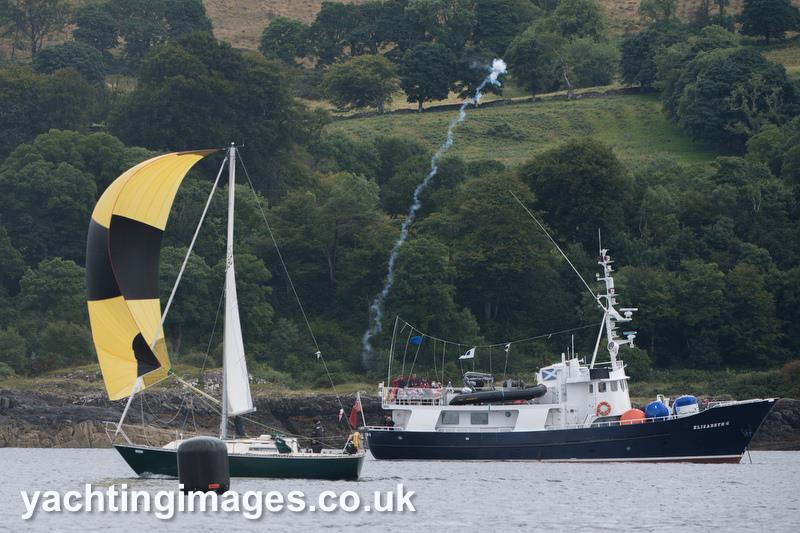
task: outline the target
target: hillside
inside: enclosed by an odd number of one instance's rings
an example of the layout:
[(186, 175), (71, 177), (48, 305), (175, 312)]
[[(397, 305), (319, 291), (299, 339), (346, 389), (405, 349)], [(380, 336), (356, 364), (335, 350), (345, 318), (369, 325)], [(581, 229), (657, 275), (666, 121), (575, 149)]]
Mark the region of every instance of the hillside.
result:
[[(719, 154), (713, 147), (690, 139), (662, 114), (660, 100), (654, 95), (622, 95), (566, 101), (544, 101), (470, 110), (467, 119), (457, 130), (455, 146), (450, 152), (468, 160), (497, 159), (510, 166), (523, 163), (534, 155), (571, 138), (592, 137), (611, 145), (621, 160), (632, 163), (642, 163), (659, 156), (671, 156), (688, 163), (710, 161)], [(414, 137), (434, 150), (442, 142), (444, 133), (455, 112), (422, 112), (424, 113), (394, 114), (336, 121), (327, 127), (328, 131), (340, 131), (357, 138), (385, 135)]]
[[(213, 24), (215, 36), (219, 39), (229, 42), (233, 47), (248, 49), (257, 49), (261, 34), (270, 21), (278, 17), (286, 17), (311, 22), (319, 10), (323, 0), (239, 0), (232, 2), (225, 0), (204, 0), (207, 13)], [(342, 3), (358, 3), (359, 0), (330, 0)]]
[[(233, 2), (222, 0), (204, 0), (207, 12), (213, 23), (215, 35), (236, 47), (248, 49), (257, 49), (261, 33), (271, 20), (280, 16), (302, 20), (306, 22), (312, 22), (323, 0), (240, 0)], [(606, 20), (612, 34), (617, 35), (640, 29), (642, 25), (638, 11), (640, 0), (598, 0), (606, 13)], [(678, 0), (678, 15), (684, 19), (689, 19), (700, 3), (700, 0)], [(741, 8), (742, 0), (732, 0), (729, 7), (730, 13), (737, 13)], [(362, 0), (329, 0), (344, 3), (357, 3)], [(800, 0), (795, 0), (796, 6)]]

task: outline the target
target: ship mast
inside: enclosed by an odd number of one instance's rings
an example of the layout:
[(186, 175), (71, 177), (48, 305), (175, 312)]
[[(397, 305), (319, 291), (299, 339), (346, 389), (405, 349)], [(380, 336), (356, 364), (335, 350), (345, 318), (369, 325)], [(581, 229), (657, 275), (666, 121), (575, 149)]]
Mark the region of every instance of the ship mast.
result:
[[(601, 247), (598, 263), (603, 269), (602, 276), (597, 274), (597, 280), (605, 283), (605, 293), (598, 295), (598, 299), (605, 299), (605, 309), (603, 326), (605, 327), (607, 342), (607, 348), (612, 366), (616, 363), (620, 345), (630, 344), (633, 348), (636, 332), (623, 332), (624, 338), (619, 337), (617, 330), (617, 323), (631, 322), (633, 312), (637, 311), (637, 308), (622, 308), (618, 311), (615, 306), (617, 302), (613, 276), (612, 260), (607, 250)], [(590, 367), (594, 366), (597, 350), (596, 346)], [(598, 335), (598, 345), (600, 339)]]

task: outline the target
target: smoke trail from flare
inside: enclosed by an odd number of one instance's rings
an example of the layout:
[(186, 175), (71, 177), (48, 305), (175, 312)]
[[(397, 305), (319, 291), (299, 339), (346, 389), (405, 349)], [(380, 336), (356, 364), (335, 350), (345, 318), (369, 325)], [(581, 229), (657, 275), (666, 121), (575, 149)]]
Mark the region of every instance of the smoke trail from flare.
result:
[[(458, 116), (451, 121), (448, 128), (446, 139), (433, 156), (431, 160), (431, 169), (424, 179), (415, 189), (412, 203), (401, 227), (401, 232), (392, 249), (389, 259), (386, 279), (382, 290), (377, 294), (370, 307), (370, 313), (371, 325), (365, 332), (362, 339), (362, 364), (367, 369), (374, 352), (371, 343), (371, 338), (380, 333), (382, 328), (383, 310), (383, 305), (393, 285), (396, 262), (401, 248), (408, 236), (409, 229), (412, 224), (421, 205), (420, 197), (438, 171), (438, 160), (454, 145), (454, 130), (466, 117), (466, 110), (472, 101), (466, 99), (459, 109)], [(486, 77), (476, 89), (473, 100), (475, 105), (479, 104), (482, 97), (482, 92), (487, 85), (500, 86), (499, 76), (506, 73), (507, 67), (505, 62), (501, 59), (494, 59)]]

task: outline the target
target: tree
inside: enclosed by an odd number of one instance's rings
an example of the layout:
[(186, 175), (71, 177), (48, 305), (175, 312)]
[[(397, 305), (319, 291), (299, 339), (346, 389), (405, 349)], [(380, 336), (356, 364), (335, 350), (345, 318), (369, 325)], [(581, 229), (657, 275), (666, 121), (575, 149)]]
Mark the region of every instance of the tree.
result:
[(555, 90), (559, 87), (564, 65), (558, 52), (563, 44), (562, 38), (554, 34), (540, 32), (532, 26), (514, 39), (506, 52), (511, 74), (516, 83), (528, 91), (534, 96), (538, 93)]
[(786, 135), (782, 128), (774, 124), (769, 123), (762, 126), (759, 131), (750, 137), (746, 142), (748, 160), (760, 162), (768, 165), (773, 175), (782, 176), (781, 168), (784, 163), (784, 153), (786, 140)]
[(47, 75), (61, 69), (71, 68), (79, 72), (91, 83), (98, 83), (104, 80), (105, 68), (102, 54), (96, 49), (80, 42), (68, 42), (60, 45), (46, 48), (40, 51), (33, 63), (36, 70)]
[(683, 40), (686, 36), (686, 28), (679, 23), (670, 20), (656, 23), (650, 26), (641, 32), (625, 38), (622, 42), (621, 51), (620, 73), (622, 81), (628, 84), (637, 84), (644, 88), (650, 88), (656, 79), (656, 67), (655, 58), (661, 49)]
[(675, 309), (680, 320), (680, 326), (677, 332), (683, 344), (685, 359), (678, 364), (701, 368), (713, 368), (719, 365), (721, 358), (719, 343), (720, 327), (727, 311), (728, 304), (724, 292), (724, 275), (715, 263), (708, 263), (698, 259), (682, 261), (675, 282)]
[[(224, 286), (224, 276), (220, 273), (214, 274), (205, 259), (195, 252), (190, 257), (175, 298), (169, 312), (165, 327), (167, 333), (166, 338), (171, 342), (171, 350), (176, 357), (187, 351), (184, 346), (184, 339), (206, 342), (212, 330), (220, 294)], [(178, 273), (185, 256), (187, 248), (164, 245), (160, 251), (159, 282), (161, 301), (166, 302), (172, 290)]]
[(796, 85), (787, 76), (783, 66), (768, 62), (759, 52), (749, 48), (715, 50), (701, 54), (687, 64), (681, 77), (672, 87), (671, 94), (664, 97), (674, 99), (675, 105), (667, 108), (672, 119), (676, 121), (693, 137), (731, 143), (735, 146), (743, 148), (748, 137), (757, 131), (763, 124), (770, 123), (780, 124), (797, 113), (800, 105), (800, 95)]
[(104, 191), (109, 184), (124, 171), (144, 160), (157, 154), (138, 147), (127, 147), (118, 139), (108, 133), (94, 133), (88, 134), (71, 131), (54, 130), (38, 135), (31, 143), (19, 146), (6, 160), (3, 166), (13, 172), (19, 172), (28, 164), (42, 161), (55, 165), (66, 164), (91, 176), (97, 187), (98, 193)]
[(549, 246), (541, 232), (531, 231), (530, 220), (511, 195), (512, 191), (526, 206), (535, 204), (533, 193), (512, 173), (491, 174), (464, 182), (451, 204), (452, 215), (447, 217), (441, 237), (453, 241), (452, 257), (457, 270), (457, 301), (467, 305), (480, 322), (482, 331), (493, 336), (507, 335), (526, 336), (531, 331), (550, 331), (559, 327), (557, 323), (569, 320), (574, 311), (575, 299), (562, 288), (549, 251)]
[(85, 241), (86, 228), (96, 195), (96, 189), (93, 177), (66, 163), (55, 164), (38, 159), (18, 169), (6, 164), (0, 170), (0, 184), (6, 193), (0, 198), (3, 207), (4, 219), (14, 244), (28, 261), (36, 262), (48, 256), (57, 256), (80, 260), (83, 256), (82, 245)]
[(687, 66), (686, 65), (701, 53), (719, 49), (737, 48), (739, 44), (737, 36), (718, 25), (711, 25), (702, 28), (696, 35), (691, 35), (686, 39), (666, 47), (662, 47), (656, 52), (655, 61), (657, 72), (656, 81), (653, 85), (662, 92), (662, 99), (667, 114), (674, 115), (678, 105), (678, 98), (683, 95), (676, 89)]
[(362, 225), (370, 223), (378, 214), (378, 187), (376, 183), (361, 176), (348, 173), (330, 176), (330, 183), (325, 184), (328, 189), (321, 213), (324, 230), (321, 232), (326, 243), (325, 253), (330, 283), (335, 288), (337, 281), (337, 261), (340, 245), (349, 241), (355, 236)]
[(319, 141), (313, 148), (313, 154), (315, 158), (315, 168), (329, 173), (344, 172), (358, 174), (369, 179), (375, 178), (380, 161), (380, 157), (372, 141), (358, 141), (343, 133), (338, 132), (324, 133)]
[(782, 273), (780, 277), (780, 281), (775, 296), (775, 302), (777, 311), (777, 315), (784, 324), (784, 331), (790, 348), (795, 354), (800, 347), (800, 267), (796, 266)]
[(456, 54), (468, 43), (472, 35), (476, 20), (472, 0), (410, 0), (404, 12), (404, 21), (405, 29), (408, 35), (408, 42), (403, 45), (404, 51), (420, 42), (435, 42), (447, 48), (451, 53)]
[(645, 19), (653, 21), (660, 21), (669, 20), (675, 17), (678, 3), (678, 0), (643, 0), (640, 2), (639, 11), (640, 15)]
[(75, 40), (93, 47), (102, 52), (116, 47), (119, 39), (119, 30), (117, 22), (109, 7), (108, 2), (89, 2), (80, 6), (75, 10), (74, 17), (75, 28), (72, 33)]
[(347, 4), (337, 2), (323, 1), (315, 19), (308, 30), (308, 41), (319, 66), (331, 64), (347, 53), (351, 56), (362, 55), (367, 50), (374, 54), (378, 51), (379, 42), (375, 42), (378, 18), (374, 12), (374, 3), (370, 2), (363, 6)]
[[(341, 258), (350, 250), (361, 246), (362, 235), (369, 234), (371, 240), (377, 238), (369, 228), (379, 218), (378, 203), (378, 187), (373, 181), (351, 173), (340, 172), (323, 176), (313, 190), (296, 189), (289, 193), (273, 211), (275, 233), (279, 237), (285, 260), (303, 300), (303, 293), (316, 295), (308, 299), (317, 306), (320, 313), (331, 312), (339, 287), (339, 271)], [(283, 272), (277, 271), (275, 287), (284, 286), (285, 302), (280, 308), (296, 309), (293, 293)], [(258, 254), (270, 265), (279, 261), (270, 240), (265, 240), (258, 248)], [(378, 272), (369, 277), (381, 278), (385, 252), (376, 252), (380, 257)], [(362, 266), (350, 264), (350, 273), (354, 271)], [(349, 278), (346, 283), (357, 284), (356, 279)], [(374, 296), (374, 291), (370, 290), (370, 298)], [(358, 292), (364, 290), (361, 285)]]
[[(646, 348), (650, 356), (655, 358), (661, 365), (670, 363), (669, 356), (680, 352), (683, 346), (675, 345), (673, 332), (676, 315), (673, 290), (675, 283), (674, 274), (660, 267), (636, 266), (625, 266), (620, 271), (618, 283), (626, 301), (633, 303), (640, 309), (635, 318), (636, 327), (639, 333), (636, 343)], [(626, 362), (630, 359), (626, 356)]]
[(124, 52), (127, 59), (132, 65), (136, 65), (152, 47), (187, 33), (200, 32), (210, 35), (211, 25), (200, 0), (170, 0), (166, 2), (151, 0), (109, 0), (109, 8), (118, 22), (121, 40), (125, 43)]
[(13, 328), (0, 329), (0, 363), (4, 363), (10, 366), (16, 373), (20, 374), (26, 372), (26, 366), (27, 356), (25, 339)]
[(37, 53), (41, 50), (45, 38), (53, 33), (62, 29), (66, 26), (70, 9), (69, 3), (64, 0), (5, 0), (6, 15), (14, 27), (15, 35), (25, 39), (31, 59), (35, 59)]
[(565, 37), (588, 37), (599, 41), (603, 36), (603, 15), (595, 0), (561, 0), (548, 20), (548, 24), (554, 28), (559, 34)]
[(418, 111), (422, 111), (424, 102), (434, 100), (447, 98), (452, 79), (451, 72), (454, 61), (453, 56), (448, 49), (437, 43), (421, 43), (408, 50), (403, 56), (400, 68), (400, 85), (407, 96), (407, 102), (416, 102), (418, 106)]
[(601, 228), (604, 232), (620, 230), (625, 218), (624, 206), (631, 192), (632, 181), (625, 168), (609, 146), (594, 140), (573, 140), (538, 155), (519, 170), (519, 177), (529, 186), (536, 196), (534, 206), (546, 212), (545, 221), (561, 235), (570, 240), (577, 240), (585, 243), (588, 250), (596, 246), (597, 229)]
[(379, 165), (375, 177), (376, 182), (381, 186), (407, 161), (423, 156), (427, 157), (427, 150), (420, 142), (412, 138), (396, 136), (387, 137), (385, 136), (379, 136), (374, 139), (374, 144), (378, 154)]
[(180, 36), (198, 32), (211, 35), (212, 26), (201, 0), (105, 0), (93, 4), (89, 4), (79, 9), (76, 16), (77, 27), (74, 31), (75, 38), (93, 46), (102, 51), (115, 47), (119, 42), (124, 44), (123, 53), (129, 67), (135, 67), (152, 47), (171, 41)]
[(259, 49), (266, 58), (278, 59), (289, 65), (294, 65), (296, 58), (304, 57), (307, 53), (307, 35), (309, 27), (303, 22), (283, 17), (277, 17), (271, 21), (262, 34), (260, 42)]
[(366, 55), (351, 58), (343, 62), (332, 65), (326, 70), (323, 80), (323, 84), (329, 99), (340, 109), (371, 107), (376, 107), (379, 113), (384, 113), (385, 104), (391, 100), (393, 94), (399, 90), (399, 79), (395, 65), (382, 56)]
[(37, 374), (61, 367), (87, 363), (91, 360), (92, 350), (89, 332), (86, 326), (61, 320), (48, 321), (32, 341), (33, 347), (29, 364), (31, 372)]
[(0, 130), (0, 158), (4, 157), (20, 144), (31, 141), (37, 134), (45, 132), (52, 128), (61, 129), (86, 130), (95, 116), (98, 101), (103, 95), (104, 87), (90, 85), (80, 74), (71, 70), (57, 71), (51, 75), (40, 75), (27, 68), (18, 67), (7, 69), (0, 69), (0, 99), (5, 104), (0, 107), (0, 122), (4, 126)]
[(784, 182), (772, 176), (766, 165), (735, 157), (719, 157), (715, 163), (716, 171), (710, 176), (714, 187), (711, 193), (714, 203), (714, 209), (730, 219), (732, 230), (739, 239), (763, 248), (769, 252), (776, 262), (786, 268), (794, 265), (799, 251), (794, 235), (797, 231), (797, 227), (793, 221), (794, 200), (792, 188)]
[(85, 134), (53, 130), (37, 137), (32, 143), (20, 145), (0, 167), (0, 184), (6, 192), (0, 198), (0, 208), (12, 242), (31, 265), (47, 257), (57, 256), (83, 262), (87, 224), (97, 196), (115, 178), (128, 168), (154, 154), (138, 149), (126, 148), (120, 141), (107, 134)]
[[(168, 37), (173, 39), (180, 36), (198, 32), (210, 35), (213, 29), (212, 24), (206, 13), (204, 4), (202, 0), (168, 0), (165, 2), (161, 1), (157, 3), (163, 5)], [(125, 0), (127, 4), (131, 0)]]
[(791, 4), (790, 0), (745, 0), (739, 19), (742, 25), (741, 33), (745, 35), (763, 36), (768, 44), (773, 37), (782, 38), (786, 31), (800, 29), (800, 11)]
[(710, 14), (712, 0), (701, 0), (692, 16), (692, 26), (694, 27), (701, 28), (711, 23), (711, 12)]
[(782, 155), (780, 173), (781, 177), (796, 187), (800, 186), (800, 144), (789, 147)]
[(530, 0), (476, 0), (475, 5), (475, 23), (472, 40), (475, 45), (487, 50), (497, 58), (504, 53), (515, 36), (519, 34), (539, 16), (540, 10)]
[[(179, 38), (173, 43), (154, 49), (141, 64), (139, 81), (135, 90), (121, 99), (109, 115), (109, 130), (125, 142), (160, 150), (196, 149), (205, 146), (219, 146), (223, 141), (234, 140), (248, 143), (248, 166), (256, 186), (276, 192), (284, 189), (282, 180), (302, 175), (292, 150), (296, 143), (305, 142), (313, 129), (321, 126), (289, 95), (286, 72), (259, 54), (242, 54), (204, 34), (191, 34)], [(208, 113), (208, 102), (215, 102), (214, 113)], [(289, 169), (288, 177), (282, 173)]]
[(428, 237), (423, 237), (410, 240), (404, 245), (398, 260), (395, 275), (395, 282), (385, 306), (386, 310), (385, 317), (401, 316), (423, 331), (444, 338), (469, 340), (477, 336), (478, 329), (475, 319), (467, 309), (459, 307), (454, 300), (455, 290), (453, 283), (456, 271), (450, 259), (447, 247), (438, 240)]
[(18, 304), (23, 311), (32, 315), (40, 322), (55, 319), (82, 324), (86, 323), (85, 284), (85, 269), (72, 261), (55, 258), (42, 260), (34, 269), (28, 269), (20, 280), (20, 292), (18, 296)]
[(763, 274), (753, 264), (739, 263), (726, 275), (724, 296), (729, 305), (729, 311), (722, 343), (725, 363), (737, 366), (767, 368), (784, 362), (787, 354), (783, 347), (784, 343), (780, 329), (780, 322), (777, 317), (774, 297), (767, 289)]
[[(19, 251), (14, 248), (7, 231), (5, 227), (0, 226), (0, 287), (4, 287), (6, 291), (13, 294), (17, 292), (18, 282), (20, 277), (25, 271), (25, 264), (22, 256)], [(0, 294), (2, 294), (2, 289), (0, 289)]]
[(565, 54), (570, 73), (569, 78), (575, 87), (589, 87), (610, 84), (618, 67), (619, 59), (619, 53), (617, 48), (611, 45), (597, 42), (589, 38), (579, 38), (571, 41), (566, 47)]

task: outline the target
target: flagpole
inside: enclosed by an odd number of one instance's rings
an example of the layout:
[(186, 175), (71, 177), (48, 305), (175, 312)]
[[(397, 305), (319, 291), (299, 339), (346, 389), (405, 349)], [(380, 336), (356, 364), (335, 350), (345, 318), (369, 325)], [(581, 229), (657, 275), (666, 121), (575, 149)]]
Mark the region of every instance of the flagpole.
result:
[(361, 407), (360, 412), (361, 410), (361, 414), (363, 425), (364, 427), (368, 427), (365, 419), (363, 402), (361, 402), (360, 391), (358, 391), (357, 394), (357, 400), (359, 404)]

